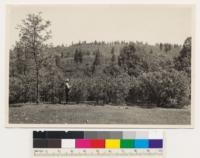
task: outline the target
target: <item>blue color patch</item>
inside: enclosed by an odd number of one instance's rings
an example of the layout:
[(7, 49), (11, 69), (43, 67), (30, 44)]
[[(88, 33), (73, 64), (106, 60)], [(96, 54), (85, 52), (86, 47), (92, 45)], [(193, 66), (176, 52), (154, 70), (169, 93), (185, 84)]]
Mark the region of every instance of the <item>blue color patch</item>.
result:
[(136, 148), (149, 148), (149, 140), (147, 139), (135, 139), (134, 146)]

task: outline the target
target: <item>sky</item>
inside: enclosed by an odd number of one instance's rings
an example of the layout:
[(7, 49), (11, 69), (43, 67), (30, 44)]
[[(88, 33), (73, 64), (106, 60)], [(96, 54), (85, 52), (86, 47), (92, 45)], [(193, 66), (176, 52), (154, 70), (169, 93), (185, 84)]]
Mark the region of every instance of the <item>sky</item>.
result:
[(52, 24), (51, 24), (50, 28), (52, 31), (52, 39), (49, 40), (49, 43), (53, 43), (53, 45), (63, 44), (68, 45), (72, 42), (85, 41), (89, 42), (94, 40), (101, 41), (103, 40), (108, 42), (111, 41), (121, 40), (130, 41), (139, 41), (148, 42), (149, 44), (153, 44), (162, 42), (182, 44), (187, 37), (192, 35), (193, 24), (192, 26), (193, 19), (192, 8), (191, 6), (150, 5), (20, 5), (16, 6), (12, 5), (7, 7), (6, 27), (7, 29), (6, 35), (9, 48), (14, 45), (18, 38), (19, 31), (16, 28), (18, 24), (21, 24), (21, 20), (25, 18), (27, 14), (32, 13), (42, 12), (42, 17), (46, 20), (50, 20)]

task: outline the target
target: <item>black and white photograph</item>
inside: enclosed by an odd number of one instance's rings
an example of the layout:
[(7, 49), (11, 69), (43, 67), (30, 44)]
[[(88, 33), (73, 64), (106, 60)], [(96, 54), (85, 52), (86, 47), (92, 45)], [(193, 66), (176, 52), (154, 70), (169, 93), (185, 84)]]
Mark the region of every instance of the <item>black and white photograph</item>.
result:
[(8, 91), (7, 120), (8, 125), (29, 126), (45, 125), (60, 126), (73, 125), (77, 127), (92, 126), (100, 127), (104, 125), (108, 127), (132, 127), (136, 126), (169, 127), (186, 127), (192, 125), (192, 59), (194, 39), (194, 7), (190, 5), (90, 5), (57, 5), (7, 5), (6, 26), (6, 36), (8, 83), (7, 87)]

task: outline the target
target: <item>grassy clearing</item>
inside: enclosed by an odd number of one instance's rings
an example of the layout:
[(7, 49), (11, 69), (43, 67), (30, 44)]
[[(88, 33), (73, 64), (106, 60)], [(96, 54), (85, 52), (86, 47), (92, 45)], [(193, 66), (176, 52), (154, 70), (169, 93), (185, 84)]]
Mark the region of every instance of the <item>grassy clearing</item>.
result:
[(71, 124), (157, 124), (182, 125), (186, 125), (190, 124), (191, 113), (189, 109), (175, 109), (153, 108), (143, 108), (135, 106), (113, 106), (109, 105), (101, 106), (97, 106), (82, 104), (75, 105), (47, 104), (42, 104), (38, 105), (32, 104), (26, 104), (22, 105), (18, 104), (17, 106), (11, 106), (9, 109), (9, 122), (18, 124), (22, 123), (27, 124), (62, 124), (66, 123)]

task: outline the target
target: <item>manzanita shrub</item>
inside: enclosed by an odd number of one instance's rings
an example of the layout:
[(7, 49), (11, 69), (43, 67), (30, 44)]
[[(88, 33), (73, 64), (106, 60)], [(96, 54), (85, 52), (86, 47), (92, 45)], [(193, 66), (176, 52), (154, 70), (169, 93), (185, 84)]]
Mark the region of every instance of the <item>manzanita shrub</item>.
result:
[(184, 106), (185, 105), (189, 104), (190, 96), (190, 89), (189, 85), (190, 85), (189, 81), (185, 72), (179, 71), (177, 71), (173, 69), (169, 70), (165, 70), (157, 72), (155, 72), (145, 73), (138, 78), (140, 81), (140, 85), (142, 92), (143, 98), (145, 98), (147, 102), (154, 103), (158, 106), (163, 107), (169, 107), (180, 108)]
[(72, 101), (77, 101), (78, 104), (81, 101), (96, 101), (96, 103), (103, 102), (104, 104), (107, 103), (119, 104), (124, 103), (127, 96), (128, 96), (130, 84), (130, 78), (128, 75), (122, 74), (120, 76), (116, 77), (107, 76), (105, 75), (97, 76), (90, 78), (86, 78), (72, 79), (72, 85), (70, 93), (70, 97)]

